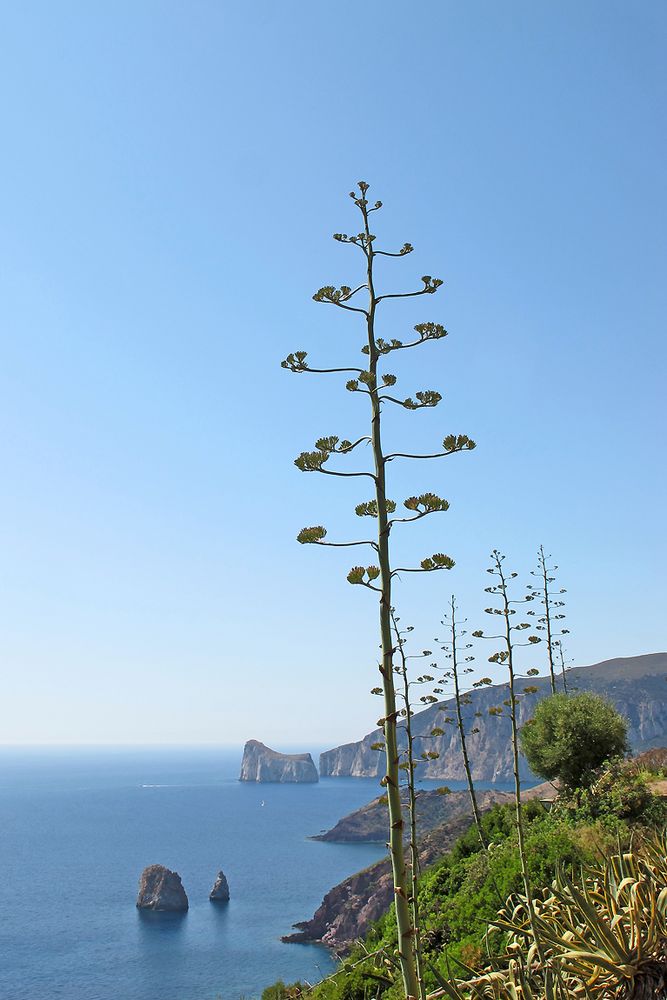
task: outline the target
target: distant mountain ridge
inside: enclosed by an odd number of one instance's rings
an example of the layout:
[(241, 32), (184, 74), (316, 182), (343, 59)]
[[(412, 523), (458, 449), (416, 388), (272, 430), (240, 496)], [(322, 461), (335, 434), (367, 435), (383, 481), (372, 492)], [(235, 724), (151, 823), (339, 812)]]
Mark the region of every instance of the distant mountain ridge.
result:
[[(633, 751), (638, 752), (664, 743), (667, 736), (667, 651), (631, 657), (617, 658), (569, 670), (567, 676), (568, 688), (594, 692), (605, 697), (628, 719), (630, 744)], [(479, 732), (469, 736), (469, 749), (474, 779), (478, 781), (509, 781), (512, 777), (510, 722), (508, 716), (489, 716), (489, 708), (502, 704), (509, 694), (507, 683), (471, 691), (471, 703), (466, 710), (467, 719)], [(443, 724), (444, 717), (454, 717), (454, 701), (450, 699), (414, 714), (413, 731), (417, 736), (415, 749), (417, 754), (431, 749), (441, 755), (419, 767), (419, 777), (441, 780), (465, 780), (460, 751), (460, 742), (455, 725)], [(383, 754), (370, 746), (382, 739), (381, 731), (376, 729), (357, 742), (346, 744), (320, 754), (320, 776), (325, 777), (349, 776), (356, 777), (376, 777), (383, 773)], [(517, 684), (519, 692), (527, 683), (536, 686), (539, 691), (520, 700), (518, 707), (519, 724), (523, 724), (533, 713), (536, 701), (550, 693), (549, 678), (541, 677)], [(437, 727), (444, 729), (443, 736), (429, 737), (431, 730)], [(521, 765), (523, 778), (531, 775), (526, 763), (522, 758)], [(474, 719), (475, 711), (482, 714)]]

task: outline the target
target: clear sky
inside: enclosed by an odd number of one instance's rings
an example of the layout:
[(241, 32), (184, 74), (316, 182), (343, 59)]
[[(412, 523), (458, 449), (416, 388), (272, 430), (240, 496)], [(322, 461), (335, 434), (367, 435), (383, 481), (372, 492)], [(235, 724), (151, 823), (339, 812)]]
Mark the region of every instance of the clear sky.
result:
[(357, 556), (297, 545), (300, 527), (325, 522), (332, 537), (354, 537), (362, 525), (352, 511), (367, 487), (297, 472), (292, 459), (324, 433), (353, 438), (365, 432), (366, 408), (338, 382), (282, 372), (279, 360), (299, 347), (322, 361), (357, 365), (362, 333), (356, 318), (311, 301), (320, 284), (360, 283), (359, 255), (330, 238), (358, 227), (348, 190), (362, 177), (386, 207), (375, 216), (378, 239), (391, 248), (412, 241), (414, 255), (382, 265), (382, 287), (407, 291), (425, 272), (445, 279), (440, 295), (387, 306), (382, 333), (395, 337), (428, 318), (446, 324), (450, 338), (395, 358), (400, 389), (438, 388), (445, 398), (435, 411), (390, 414), (388, 441), (428, 449), (453, 430), (478, 440), (475, 453), (392, 470), (391, 495), (398, 499), (430, 488), (451, 500), (451, 511), (396, 533), (396, 555), (412, 562), (440, 549), (457, 560), (453, 572), (405, 578), (395, 595), (403, 620), (417, 626), (417, 645), (432, 648), (445, 600), (454, 589), (473, 628), (484, 624), (487, 553), (500, 546), (525, 583), (541, 542), (556, 558), (569, 601), (570, 653), (577, 664), (665, 649), (665, 315), (666, 7), (664, 2), (396, 2), (338, 3), (135, 0), (25, 0), (0, 10), (1, 181), (0, 272), (0, 567), (0, 742), (265, 742), (337, 745), (371, 730), (380, 709), (368, 691), (376, 682), (376, 608), (372, 595), (344, 581)]

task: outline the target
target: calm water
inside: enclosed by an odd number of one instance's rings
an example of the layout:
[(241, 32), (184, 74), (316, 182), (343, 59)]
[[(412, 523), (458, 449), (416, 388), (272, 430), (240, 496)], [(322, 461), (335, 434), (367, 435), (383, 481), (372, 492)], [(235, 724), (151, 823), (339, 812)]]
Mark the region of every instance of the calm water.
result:
[[(274, 979), (320, 978), (334, 967), (327, 951), (316, 946), (283, 945), (279, 940), (295, 921), (310, 917), (331, 885), (382, 855), (380, 846), (322, 844), (305, 839), (378, 794), (377, 782), (333, 778), (314, 786), (251, 785), (237, 782), (241, 751), (169, 748), (164, 750), (0, 750), (0, 997), (5, 1000), (210, 1000), (253, 996)], [(140, 913), (135, 907), (138, 874), (149, 863), (162, 863), (180, 873), (191, 903), (185, 916)], [(219, 867), (228, 875), (232, 899), (227, 906), (212, 905), (207, 897)]]
[[(315, 946), (281, 944), (279, 939), (295, 921), (310, 918), (328, 888), (383, 855), (382, 846), (319, 843), (306, 839), (379, 794), (377, 780), (327, 779), (316, 785), (256, 785), (237, 782), (242, 751), (203, 749), (0, 750), (0, 999), (5, 1000), (227, 1000), (255, 996), (276, 978), (318, 980), (334, 968), (328, 952)], [(191, 904), (187, 915), (141, 914), (135, 907), (138, 878), (144, 866), (161, 862), (180, 873)], [(208, 894), (219, 867), (228, 875), (232, 899), (226, 907), (209, 903)]]

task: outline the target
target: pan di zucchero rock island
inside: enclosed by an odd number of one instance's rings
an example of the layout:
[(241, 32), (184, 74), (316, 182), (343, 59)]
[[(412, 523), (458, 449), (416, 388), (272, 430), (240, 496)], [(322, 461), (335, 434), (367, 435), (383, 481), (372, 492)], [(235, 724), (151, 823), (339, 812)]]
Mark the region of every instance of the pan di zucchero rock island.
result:
[(256, 740), (250, 740), (245, 744), (239, 780), (250, 782), (277, 783), (313, 783), (319, 780), (318, 772), (310, 753), (292, 754), (284, 754), (273, 750)]

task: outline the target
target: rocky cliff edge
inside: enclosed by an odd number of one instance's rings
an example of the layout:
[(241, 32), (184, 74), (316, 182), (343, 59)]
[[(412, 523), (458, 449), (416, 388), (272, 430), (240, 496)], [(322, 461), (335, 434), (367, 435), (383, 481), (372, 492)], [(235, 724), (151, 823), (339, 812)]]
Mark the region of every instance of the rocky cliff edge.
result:
[(313, 783), (319, 780), (318, 772), (310, 753), (292, 754), (283, 754), (269, 748), (259, 741), (251, 740), (245, 744), (239, 780), (250, 782), (296, 783)]

